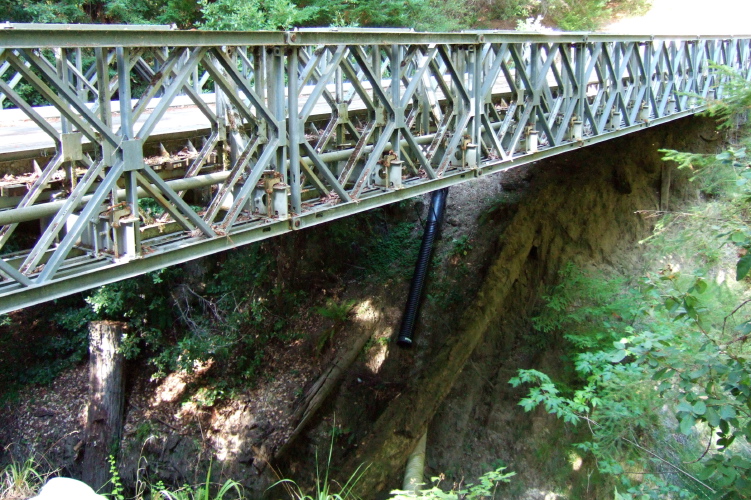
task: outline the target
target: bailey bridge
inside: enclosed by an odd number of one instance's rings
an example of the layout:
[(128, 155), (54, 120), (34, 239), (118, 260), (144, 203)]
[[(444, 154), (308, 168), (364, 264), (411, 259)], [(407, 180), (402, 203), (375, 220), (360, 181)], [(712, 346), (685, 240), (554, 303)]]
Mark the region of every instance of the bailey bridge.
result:
[(490, 31), (449, 33), (348, 29), (248, 32), (176, 31), (157, 26), (32, 25), (0, 23), (0, 123), (0, 312), (5, 312), (367, 210), (489, 174), (638, 131), (703, 111), (708, 100), (723, 97), (727, 65), (751, 80), (751, 36), (625, 36), (583, 33), (536, 34)]

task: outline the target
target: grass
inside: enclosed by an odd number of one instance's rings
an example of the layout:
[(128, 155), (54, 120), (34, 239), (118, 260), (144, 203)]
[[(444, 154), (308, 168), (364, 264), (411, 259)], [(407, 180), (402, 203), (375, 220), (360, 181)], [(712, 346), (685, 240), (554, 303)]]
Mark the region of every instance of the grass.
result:
[(0, 485), (0, 500), (8, 500), (25, 499), (34, 496), (48, 478), (53, 472), (45, 473), (40, 473), (38, 464), (33, 458), (29, 458), (25, 462), (21, 463), (14, 461), (5, 467), (2, 472), (2, 482)]
[(330, 477), (332, 455), (337, 432), (336, 422), (334, 422), (331, 434), (331, 441), (329, 447), (325, 469), (321, 471), (317, 451), (315, 460), (316, 468), (315, 487), (313, 492), (309, 494), (304, 491), (296, 481), (287, 478), (281, 479), (269, 487), (267, 492), (277, 486), (281, 486), (292, 500), (360, 500), (354, 490), (357, 484), (369, 467), (361, 464), (352, 474), (343, 485)]

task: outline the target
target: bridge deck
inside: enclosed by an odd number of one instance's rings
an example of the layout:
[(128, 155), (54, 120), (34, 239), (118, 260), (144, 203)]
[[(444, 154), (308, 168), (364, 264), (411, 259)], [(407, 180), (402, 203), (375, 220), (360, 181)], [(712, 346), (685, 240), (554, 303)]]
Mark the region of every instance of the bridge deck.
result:
[[(750, 37), (646, 37), (583, 34), (534, 35), (502, 32), (422, 33), (377, 30), (228, 33), (58, 26), (39, 36), (39, 26), (19, 25), (0, 31), (0, 101), (10, 101), (15, 109), (0, 110), (0, 167), (7, 175), (0, 188), (0, 313), (358, 212), (696, 113), (703, 109), (704, 100), (722, 96), (727, 76), (710, 63), (725, 64), (751, 79)], [(166, 212), (157, 218), (139, 209), (139, 201), (149, 198)], [(48, 106), (33, 106), (41, 97)]]

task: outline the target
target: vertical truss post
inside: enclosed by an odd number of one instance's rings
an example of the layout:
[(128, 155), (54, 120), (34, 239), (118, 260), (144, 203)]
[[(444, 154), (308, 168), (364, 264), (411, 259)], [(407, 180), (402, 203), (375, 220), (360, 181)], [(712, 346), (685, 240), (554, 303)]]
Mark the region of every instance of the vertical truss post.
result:
[[(234, 115), (228, 121), (228, 126), (224, 127), (226, 134), (225, 138), (229, 148), (229, 164), (234, 165), (238, 162), (240, 154), (244, 150), (246, 138), (242, 133), (241, 126), (242, 123), (238, 114), (231, 107), (227, 107), (224, 111), (225, 119), (229, 114)], [(229, 83), (231, 87), (231, 93), (238, 95), (238, 87), (235, 81), (230, 78)], [(231, 60), (235, 67), (237, 66), (237, 50), (231, 50)], [(224, 169), (228, 165), (224, 163)]]
[[(264, 47), (253, 47), (254, 78), (255, 90), (262, 104), (266, 102), (266, 51)], [(259, 121), (259, 130), (256, 132), (265, 137), (267, 137), (267, 128), (263, 121)]]
[(335, 69), (335, 96), (337, 108), (336, 111), (336, 123), (335, 127), (336, 139), (336, 144), (342, 145), (344, 141), (344, 125), (342, 121), (343, 116), (339, 108), (344, 104), (345, 96), (344, 98), (343, 75), (341, 64)]
[(288, 146), (289, 168), (288, 183), (291, 187), (291, 206), (292, 212), (298, 215), (302, 214), (301, 186), (300, 169), (300, 158), (301, 122), (299, 118), (298, 87), (299, 48), (294, 46), (289, 49), (287, 58), (288, 96), (288, 133), (289, 137)]
[(81, 75), (83, 75), (82, 52), (81, 48), (78, 46), (75, 50), (75, 64), (77, 73), (76, 78), (76, 88), (79, 99), (83, 101), (88, 101), (88, 92), (84, 84), (84, 81)]
[[(383, 105), (380, 101), (375, 86), (373, 86), (371, 98), (373, 103), (374, 110), (373, 110), (374, 129), (373, 136), (375, 142), (379, 141), (381, 129), (385, 124), (383, 118)], [(383, 80), (381, 49), (379, 45), (375, 44), (371, 47), (371, 58), (372, 72), (378, 82), (382, 82)]]
[[(65, 48), (55, 49), (56, 67), (58, 76), (63, 83), (67, 85), (69, 80), (69, 73), (67, 67), (67, 49)], [(71, 132), (69, 121), (62, 113), (61, 115), (61, 129), (63, 134)]]
[[(99, 47), (95, 48), (96, 74), (99, 90), (97, 98), (98, 109), (101, 121), (108, 127), (112, 127), (111, 95), (109, 90), (110, 86), (108, 56), (108, 52)], [(105, 165), (109, 167), (113, 165), (115, 160), (114, 155), (115, 151), (113, 146), (107, 141), (102, 141), (102, 157)]]
[[(482, 92), (483, 85), (481, 79), (483, 56), (480, 44), (470, 47), (472, 85), (470, 91), (470, 104), (472, 108), (472, 141), (475, 146), (473, 150), (470, 150), (469, 154), (474, 156), (474, 161), (470, 161), (475, 168), (480, 165), (481, 161), (482, 147), (481, 148), (482, 138), (481, 131), (483, 107), (484, 107), (484, 96)], [(495, 134), (492, 129), (487, 131), (488, 134)]]
[(646, 43), (645, 44), (645, 52), (644, 61), (646, 74), (645, 75), (647, 88), (645, 101), (646, 107), (644, 111), (645, 118), (644, 121), (648, 122), (651, 118), (652, 113), (654, 112), (656, 118), (656, 102), (654, 94), (654, 84), (652, 80), (654, 62), (653, 64), (654, 46), (655, 46), (653, 41)]
[(129, 140), (133, 139), (133, 128), (131, 108), (131, 95), (129, 53), (129, 49), (124, 47), (117, 47), (116, 50), (118, 81), (118, 87), (121, 122), (121, 134), (124, 140)]
[(137, 258), (141, 258), (140, 221), (138, 207), (137, 175), (136, 171), (127, 171), (125, 175), (126, 202), (130, 213), (118, 221), (115, 221), (115, 231), (118, 231), (118, 225), (121, 229), (123, 245), (126, 259)]
[[(66, 180), (70, 191), (74, 190), (76, 181), (75, 172), (75, 160), (79, 155), (77, 150), (80, 149), (80, 136), (74, 134), (69, 120), (61, 112), (61, 152), (63, 156), (64, 168), (66, 175)], [(70, 72), (68, 68), (68, 48), (61, 48), (55, 51), (56, 61), (56, 68), (57, 74), (63, 85), (69, 86), (70, 76)], [(69, 106), (66, 102), (65, 108), (69, 110)]]
[(134, 127), (131, 103), (130, 59), (131, 55), (129, 49), (117, 46), (116, 51), (118, 78), (118, 90), (120, 102), (121, 132), (123, 142), (120, 150), (122, 157), (126, 191), (124, 205), (118, 206), (117, 185), (113, 184), (110, 196), (110, 207), (107, 211), (110, 215), (109, 223), (112, 228), (114, 238), (113, 249), (116, 255), (120, 255), (123, 261), (141, 257), (140, 226), (137, 181), (137, 172), (143, 168), (143, 140), (134, 136)]
[(575, 82), (577, 89), (575, 114), (573, 122), (573, 140), (578, 142), (583, 140), (583, 132), (584, 110), (586, 104), (587, 94), (587, 82), (585, 81), (586, 63), (586, 52), (587, 50), (586, 43), (574, 43), (575, 67)]
[(696, 94), (699, 94), (700, 90), (699, 83), (700, 74), (698, 65), (699, 63), (699, 41), (690, 41), (690, 63), (688, 68), (690, 81), (690, 84), (688, 89), (693, 95), (689, 96), (687, 101), (689, 109), (695, 109), (697, 102)]
[[(285, 70), (283, 62), (284, 58), (284, 53), (280, 47), (274, 47), (271, 51), (270, 55), (269, 100), (269, 107), (274, 117), (281, 126), (285, 120)], [(279, 129), (272, 127), (268, 128), (272, 131), (272, 139), (276, 139), (277, 148), (275, 158), (276, 163), (275, 168), (282, 176), (283, 182), (288, 183), (286, 169), (287, 135), (280, 125)]]
[[(395, 44), (391, 46), (390, 62), (391, 70), (391, 96), (394, 115), (388, 118), (395, 123), (391, 139), (392, 148), (396, 156), (396, 161), (401, 161), (401, 149), (399, 146), (401, 143), (401, 130), (405, 125), (404, 109), (401, 105), (400, 86), (400, 76), (402, 60), (402, 45)], [(388, 175), (386, 171), (385, 175)]]
[(529, 122), (530, 131), (536, 130), (537, 126), (537, 114), (541, 104), (540, 91), (536, 86), (540, 83), (539, 79), (540, 75), (540, 44), (537, 42), (530, 42), (530, 76), (529, 80), (532, 87), (530, 90), (532, 99), (531, 102), (532, 109)]
[[(215, 106), (216, 134), (215, 139), (216, 143), (214, 147), (216, 152), (216, 160), (224, 169), (226, 166), (226, 157), (225, 150), (228, 146), (227, 141), (228, 133), (227, 128), (227, 113), (231, 112), (230, 107), (227, 105), (225, 96), (221, 86), (214, 80), (213, 88), (215, 97)], [(216, 59), (213, 54), (207, 54), (204, 59), (206, 65), (216, 65)], [(207, 156), (211, 151), (205, 147), (211, 147), (211, 139), (210, 137), (201, 149)]]

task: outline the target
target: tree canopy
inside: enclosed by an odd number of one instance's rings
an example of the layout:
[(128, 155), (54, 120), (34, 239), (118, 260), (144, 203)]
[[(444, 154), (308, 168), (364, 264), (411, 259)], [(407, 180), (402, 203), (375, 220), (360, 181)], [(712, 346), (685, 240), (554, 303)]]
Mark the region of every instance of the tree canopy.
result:
[(0, 0), (0, 12), (7, 13), (1, 21), (50, 23), (143, 24), (173, 24), (182, 29), (237, 30), (262, 30), (285, 29), (301, 26), (358, 26), (403, 27), (424, 30), (454, 30), (468, 27), (473, 23), (467, 1), (450, 2), (443, 0), (305, 0), (296, 3), (291, 0), (52, 0)]

